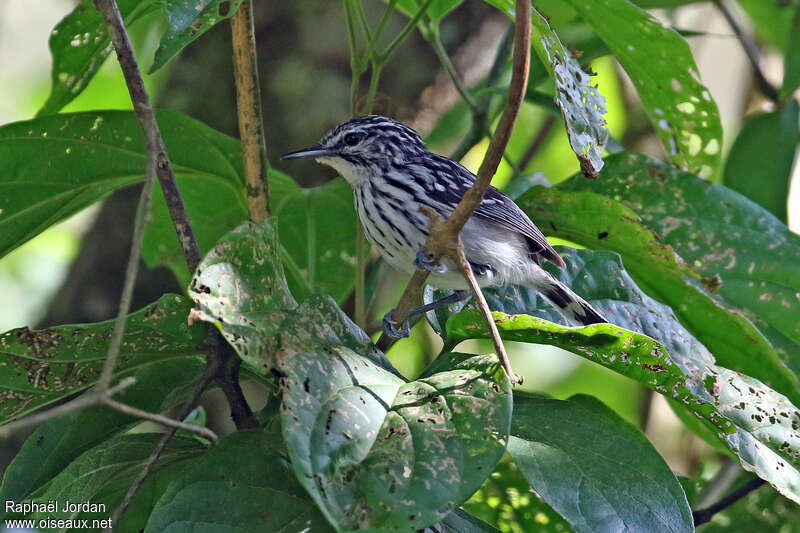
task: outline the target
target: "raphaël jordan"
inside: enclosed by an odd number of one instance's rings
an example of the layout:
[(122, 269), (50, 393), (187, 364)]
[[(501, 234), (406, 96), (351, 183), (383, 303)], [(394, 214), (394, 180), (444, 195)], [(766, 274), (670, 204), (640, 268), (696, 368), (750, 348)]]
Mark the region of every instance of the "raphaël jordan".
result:
[(22, 502), (17, 502), (10, 500), (5, 500), (5, 513), (19, 513), (25, 515), (32, 513), (54, 513), (65, 512), (74, 513), (78, 512), (99, 513), (106, 513), (106, 505), (103, 503), (94, 503), (86, 501), (82, 502), (72, 502), (68, 500), (61, 501), (53, 500), (49, 500), (45, 502), (28, 501)]

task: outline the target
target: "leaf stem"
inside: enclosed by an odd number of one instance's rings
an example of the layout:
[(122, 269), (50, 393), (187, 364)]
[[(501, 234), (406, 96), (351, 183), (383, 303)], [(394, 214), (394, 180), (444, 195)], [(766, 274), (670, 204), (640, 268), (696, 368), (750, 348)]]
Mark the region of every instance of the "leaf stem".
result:
[(407, 22), (407, 23), (401, 31), (390, 43), (382, 54), (380, 54), (380, 61), (384, 64), (388, 61), (396, 50), (401, 45), (414, 29), (427, 11), (433, 0), (426, 0), (411, 20)]

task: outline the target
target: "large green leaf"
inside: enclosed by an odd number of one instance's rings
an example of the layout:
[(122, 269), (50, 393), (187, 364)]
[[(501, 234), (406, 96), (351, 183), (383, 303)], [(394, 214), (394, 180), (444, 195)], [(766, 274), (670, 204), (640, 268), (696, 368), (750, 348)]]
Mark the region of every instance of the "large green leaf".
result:
[[(564, 190), (597, 192), (617, 199), (636, 213), (650, 230), (654, 230), (663, 244), (671, 246), (703, 279), (709, 295), (719, 299), (721, 306), (737, 309), (756, 324), (794, 374), (800, 373), (800, 287), (800, 238), (766, 210), (727, 188), (709, 183), (644, 156), (632, 154), (617, 154), (606, 159), (606, 168), (596, 184), (575, 177), (559, 185)], [(710, 323), (706, 327), (699, 321), (686, 322), (691, 331), (710, 349), (724, 366), (743, 371), (771, 384), (781, 392), (794, 398), (796, 393), (751, 369), (737, 366), (746, 362), (742, 359), (736, 364), (728, 352), (736, 348), (753, 359), (751, 364), (773, 366), (768, 354), (758, 349), (760, 339), (748, 331), (748, 342), (728, 343), (742, 333), (731, 327), (719, 327)], [(659, 282), (654, 279), (645, 284), (646, 291), (671, 305), (682, 320), (692, 311), (686, 303), (670, 299), (658, 289)], [(607, 239), (600, 240), (589, 235), (576, 240), (592, 247), (608, 247), (612, 249), (610, 231)], [(627, 265), (636, 259), (621, 249)], [(642, 273), (637, 270), (636, 277), (641, 284)]]
[[(746, 318), (715, 301), (692, 270), (677, 257), (672, 248), (658, 241), (656, 237), (630, 209), (609, 197), (587, 192), (561, 191), (560, 187), (554, 189), (534, 188), (518, 200), (519, 205), (542, 227), (556, 235), (592, 248), (613, 250), (622, 254), (628, 271), (648, 294), (671, 306), (679, 318), (694, 335), (713, 352), (721, 365), (756, 377), (796, 401), (800, 400), (797, 378), (792, 369), (787, 368), (775, 350), (757, 328)], [(605, 184), (609, 173), (620, 171), (617, 155), (607, 159), (607, 169), (600, 175)], [(577, 175), (564, 187), (576, 187), (575, 181), (588, 181)]]
[[(91, 0), (82, 0), (73, 11), (58, 23), (51, 33), (49, 44), (53, 60), (51, 79), (51, 91), (46, 101), (37, 115), (47, 115), (56, 113), (83, 91), (100, 68), (111, 51), (112, 47), (102, 15), (94, 6)], [(153, 11), (156, 6), (153, 0), (118, 0), (117, 5), (127, 27), (144, 15)]]
[(503, 453), (511, 416), (510, 384), (495, 356), (444, 354), (417, 381), (406, 383), (342, 346), (317, 352), (301, 352), (281, 361), (284, 408), (281, 412), (284, 436), (298, 478), (336, 528), (420, 529), (441, 520), (462, 503), (481, 485)]
[(332, 530), (305, 491), (295, 478), (280, 441), (262, 430), (236, 432), (222, 439), (192, 465), (192, 469), (172, 481), (155, 506), (147, 523), (145, 532), (208, 531), (238, 533), (244, 531), (270, 533), (274, 532), (299, 533), (303, 531), (324, 532)]
[(646, 114), (665, 147), (670, 161), (683, 169), (705, 178), (718, 174), (721, 155), (722, 131), (718, 110), (707, 88), (701, 83), (696, 65), (688, 45), (678, 33), (663, 26), (646, 12), (626, 0), (599, 0), (589, 3), (582, 0), (566, 0), (607, 44), (628, 74), (642, 101)]
[(590, 77), (573, 57), (571, 53), (564, 48), (557, 34), (552, 30), (548, 21), (537, 9), (532, 16), (534, 33), (533, 46), (555, 82), (555, 101), (562, 110), (571, 146), (578, 158), (582, 172), (589, 178), (595, 178), (603, 166), (602, 156), (608, 136), (604, 114), (606, 113), (605, 98), (598, 92), (597, 87), (589, 85)]
[[(126, 493), (130, 485), (138, 475), (156, 444), (164, 435), (157, 433), (141, 433), (120, 435), (104, 441), (79, 456), (42, 489), (31, 496), (31, 500), (41, 502), (55, 501), (59, 504), (54, 511), (37, 512), (30, 514), (33, 519), (75, 520), (87, 519), (91, 530), (99, 531), (102, 527), (92, 526), (92, 520), (107, 520)], [(166, 472), (170, 477), (178, 476), (189, 467), (190, 462), (206, 449), (197, 439), (175, 436), (161, 455), (152, 472), (155, 477)], [(64, 501), (104, 505), (106, 509), (69, 509)], [(175, 463), (181, 463), (177, 469)]]
[(160, 0), (168, 18), (168, 27), (161, 39), (152, 64), (149, 70), (150, 74), (159, 69), (186, 46), (199, 37), (217, 23), (233, 16), (241, 4), (243, 0)]
[(783, 107), (773, 112), (751, 116), (745, 122), (734, 143), (726, 162), (723, 181), (725, 185), (752, 200), (766, 209), (785, 223), (787, 219), (787, 200), (795, 153), (800, 134), (799, 127), (798, 102), (791, 100)]
[[(0, 256), (4, 255), (48, 227), (122, 187), (143, 181), (147, 160), (139, 124), (132, 112), (103, 111), (52, 116), (0, 126), (0, 199)], [(272, 211), (279, 217), (281, 232), (286, 234), (281, 253), (290, 274), (289, 284), (300, 300), (315, 291), (330, 293), (340, 300), (346, 297), (352, 285), (354, 265), (355, 214), (349, 189), (341, 178), (316, 189), (302, 190), (285, 174), (271, 169), (270, 178)], [(161, 111), (158, 115), (159, 123), (200, 249), (209, 250), (219, 238), (248, 218), (240, 145), (238, 141), (177, 112)], [(147, 227), (142, 255), (149, 265), (165, 265), (171, 267), (182, 283), (188, 284), (190, 277), (159, 187), (155, 187), (151, 220)]]
[(515, 413), (508, 450), (538, 495), (565, 518), (576, 532), (656, 531), (683, 532), (694, 531), (691, 511), (679, 482), (653, 446), (640, 431), (592, 396), (578, 395), (565, 400), (546, 399), (515, 395)]
[[(37, 428), (25, 442), (4, 473), (0, 496), (2, 500), (23, 501), (28, 495), (58, 474), (73, 460), (83, 452), (138, 422), (132, 417), (103, 407), (93, 407), (49, 421)], [(152, 412), (162, 412), (175, 406), (188, 396), (204, 369), (204, 361), (198, 357), (188, 357), (149, 364), (131, 373), (137, 380), (136, 385), (119, 393), (115, 399), (127, 405)], [(0, 517), (5, 511), (0, 508)]]
[[(626, 273), (617, 254), (587, 250), (560, 251), (568, 266), (555, 274), (613, 320), (614, 324), (599, 324), (583, 327), (562, 326), (530, 315), (553, 317), (554, 310), (531, 295), (529, 290), (515, 287), (489, 291), (491, 308), (527, 314), (509, 315), (495, 311), (495, 319), (503, 339), (558, 346), (631, 378), (684, 405), (708, 426), (739, 458), (745, 468), (754, 471), (788, 497), (800, 502), (800, 411), (783, 396), (753, 378), (716, 365), (713, 355), (679, 323), (669, 308), (644, 294)], [(488, 337), (488, 330), (479, 311), (468, 309), (447, 319), (445, 349), (450, 349), (465, 339)]]
[[(34, 331), (24, 327), (0, 334), (0, 363), (4, 369), (0, 376), (0, 421), (4, 422), (93, 385), (102, 371), (114, 325), (114, 320), (93, 324), (60, 326)], [(205, 349), (205, 328), (198, 325), (190, 326), (185, 321), (191, 307), (185, 298), (177, 295), (165, 295), (161, 299), (128, 317), (115, 372), (118, 377), (126, 376), (144, 366), (163, 361), (179, 359), (186, 362), (187, 370), (195, 367), (197, 360), (202, 360)]]

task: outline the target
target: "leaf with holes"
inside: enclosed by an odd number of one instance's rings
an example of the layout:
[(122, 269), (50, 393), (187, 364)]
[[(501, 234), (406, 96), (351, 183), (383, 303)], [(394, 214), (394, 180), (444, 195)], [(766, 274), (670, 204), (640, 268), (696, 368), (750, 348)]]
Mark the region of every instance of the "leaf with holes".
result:
[[(591, 248), (611, 250), (622, 254), (628, 271), (645, 292), (672, 306), (673, 310), (690, 331), (714, 353), (721, 365), (756, 377), (796, 401), (800, 401), (797, 377), (771, 344), (750, 320), (727, 306), (721, 305), (712, 297), (713, 280), (703, 280), (675, 254), (672, 248), (661, 243), (631, 209), (608, 197), (589, 192), (562, 191), (560, 186), (553, 189), (534, 188), (517, 200), (519, 205), (544, 228), (549, 228), (555, 235)], [(609, 172), (617, 172), (617, 155), (607, 159), (608, 170), (603, 171), (600, 179), (605, 179)], [(577, 175), (563, 187), (571, 187), (574, 181), (588, 181)]]
[[(59, 326), (40, 330), (21, 328), (0, 334), (0, 364), (4, 369), (0, 376), (0, 422), (5, 422), (93, 385), (98, 379), (105, 361), (114, 324), (114, 320), (92, 324)], [(156, 302), (128, 316), (126, 329), (123, 337), (115, 375), (121, 377), (128, 376), (138, 369), (157, 362), (178, 359), (186, 360), (187, 372), (194, 359), (202, 359), (205, 351), (205, 329), (198, 326), (187, 326), (186, 320), (190, 307), (186, 299), (177, 295), (165, 295)]]
[(416, 381), (407, 384), (344, 347), (332, 347), (321, 351), (289, 354), (279, 360), (283, 393), (282, 428), (297, 477), (334, 526), (340, 529), (368, 528), (421, 529), (441, 520), (460, 505), (482, 484), (504, 452), (511, 414), (510, 383), (494, 355), (444, 354)]
[(608, 132), (604, 116), (606, 112), (605, 98), (598, 92), (597, 87), (589, 85), (590, 77), (563, 46), (557, 35), (551, 28), (547, 19), (536, 9), (533, 14), (533, 46), (555, 82), (555, 99), (563, 113), (571, 147), (577, 156), (583, 173), (588, 178), (596, 178), (603, 166), (602, 156), (608, 136)]
[(798, 104), (796, 100), (790, 100), (784, 107), (770, 113), (757, 114), (747, 118), (732, 147), (725, 165), (723, 181), (726, 186), (754, 201), (769, 211), (785, 224), (787, 219), (787, 203), (796, 147), (800, 138)]
[(192, 42), (216, 24), (233, 16), (239, 8), (243, 0), (161, 0), (168, 19), (168, 27), (161, 39), (149, 72), (152, 73), (159, 69), (186, 46)]
[(278, 438), (262, 430), (249, 430), (236, 432), (223, 438), (194, 463), (192, 469), (172, 481), (157, 501), (145, 529), (145, 533), (192, 529), (231, 533), (245, 529), (255, 533), (316, 531), (323, 532), (333, 531), (296, 479)]
[(566, 0), (607, 44), (628, 74), (637, 90), (649, 119), (667, 151), (669, 161), (683, 169), (705, 178), (718, 174), (721, 154), (722, 130), (718, 109), (707, 88), (701, 83), (695, 62), (687, 43), (677, 32), (664, 27), (648, 13), (626, 0), (599, 0), (590, 4), (582, 0)]
[[(789, 369), (800, 374), (800, 284), (800, 238), (766, 210), (728, 188), (710, 183), (642, 155), (632, 154), (617, 154), (608, 158), (598, 187), (587, 181), (573, 178), (559, 185), (562, 190), (597, 192), (616, 198), (638, 215), (647, 227), (655, 232), (663, 244), (671, 246), (703, 280), (704, 289), (723, 307), (737, 309), (757, 326)], [(733, 328), (708, 327), (707, 337), (701, 335), (702, 322), (689, 325), (693, 333), (728, 367), (729, 359), (711, 339), (723, 344), (741, 333)], [(752, 357), (752, 364), (773, 366), (773, 360), (766, 352), (756, 351), (760, 339), (748, 332), (751, 341), (740, 344), (739, 351)], [(773, 387), (796, 399), (796, 390), (789, 391), (775, 381)], [(645, 290), (661, 297), (654, 279)], [(684, 309), (677, 303), (670, 302), (683, 320)], [(755, 369), (744, 372), (766, 381)], [(590, 246), (602, 245), (595, 238)]]
[[(99, 70), (112, 49), (103, 18), (90, 0), (82, 0), (73, 11), (58, 23), (51, 33), (49, 43), (51, 54), (53, 58), (50, 93), (46, 101), (38, 112), (37, 116), (55, 114), (81, 93)], [(154, 0), (119, 0), (117, 4), (124, 23), (128, 27), (144, 15), (153, 11), (156, 7)]]
[[(800, 502), (800, 411), (785, 397), (753, 378), (717, 365), (712, 354), (679, 323), (670, 308), (650, 298), (639, 289), (624, 269), (617, 254), (587, 250), (561, 251), (568, 268), (554, 274), (605, 314), (613, 318), (614, 324), (599, 324), (583, 327), (566, 327), (531, 315), (553, 318), (555, 311), (525, 288), (488, 289), (490, 307), (521, 314), (510, 315), (495, 311), (495, 319), (503, 339), (558, 346), (635, 380), (686, 406), (738, 457), (745, 468), (755, 472), (788, 497)], [(468, 309), (447, 318), (445, 350), (449, 350), (465, 339), (488, 337), (488, 331), (480, 311)]]
[(515, 412), (508, 450), (536, 493), (568, 521), (575, 532), (661, 531), (670, 532), (694, 532), (691, 510), (681, 485), (663, 459), (640, 431), (598, 400), (588, 395), (576, 395), (566, 400), (546, 399), (514, 394)]

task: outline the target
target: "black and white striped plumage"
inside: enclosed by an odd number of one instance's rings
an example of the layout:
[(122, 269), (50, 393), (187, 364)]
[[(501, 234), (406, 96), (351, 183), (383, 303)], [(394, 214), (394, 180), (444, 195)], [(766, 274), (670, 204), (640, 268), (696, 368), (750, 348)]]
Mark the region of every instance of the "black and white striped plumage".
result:
[[(427, 151), (422, 140), (414, 130), (394, 120), (376, 114), (353, 119), (336, 127), (323, 137), (319, 145), (285, 155), (284, 158), (310, 157), (337, 170), (353, 187), (356, 208), (366, 236), (394, 268), (407, 273), (413, 273), (418, 251), (423, 248), (428, 234), (428, 217), (418, 209), (425, 204), (446, 218), (475, 180), (476, 176), (459, 164), (445, 157)], [(461, 235), (466, 254), (481, 287), (511, 284), (528, 286), (543, 295), (571, 322), (582, 324), (605, 322), (604, 318), (583, 299), (553, 277), (539, 265), (543, 259), (563, 268), (564, 262), (529, 218), (512, 200), (494, 187), (490, 187), (480, 205), (463, 229)], [(464, 290), (468, 287), (456, 267), (447, 259), (443, 259), (444, 272), (433, 272), (429, 278), (429, 284), (442, 289)]]

